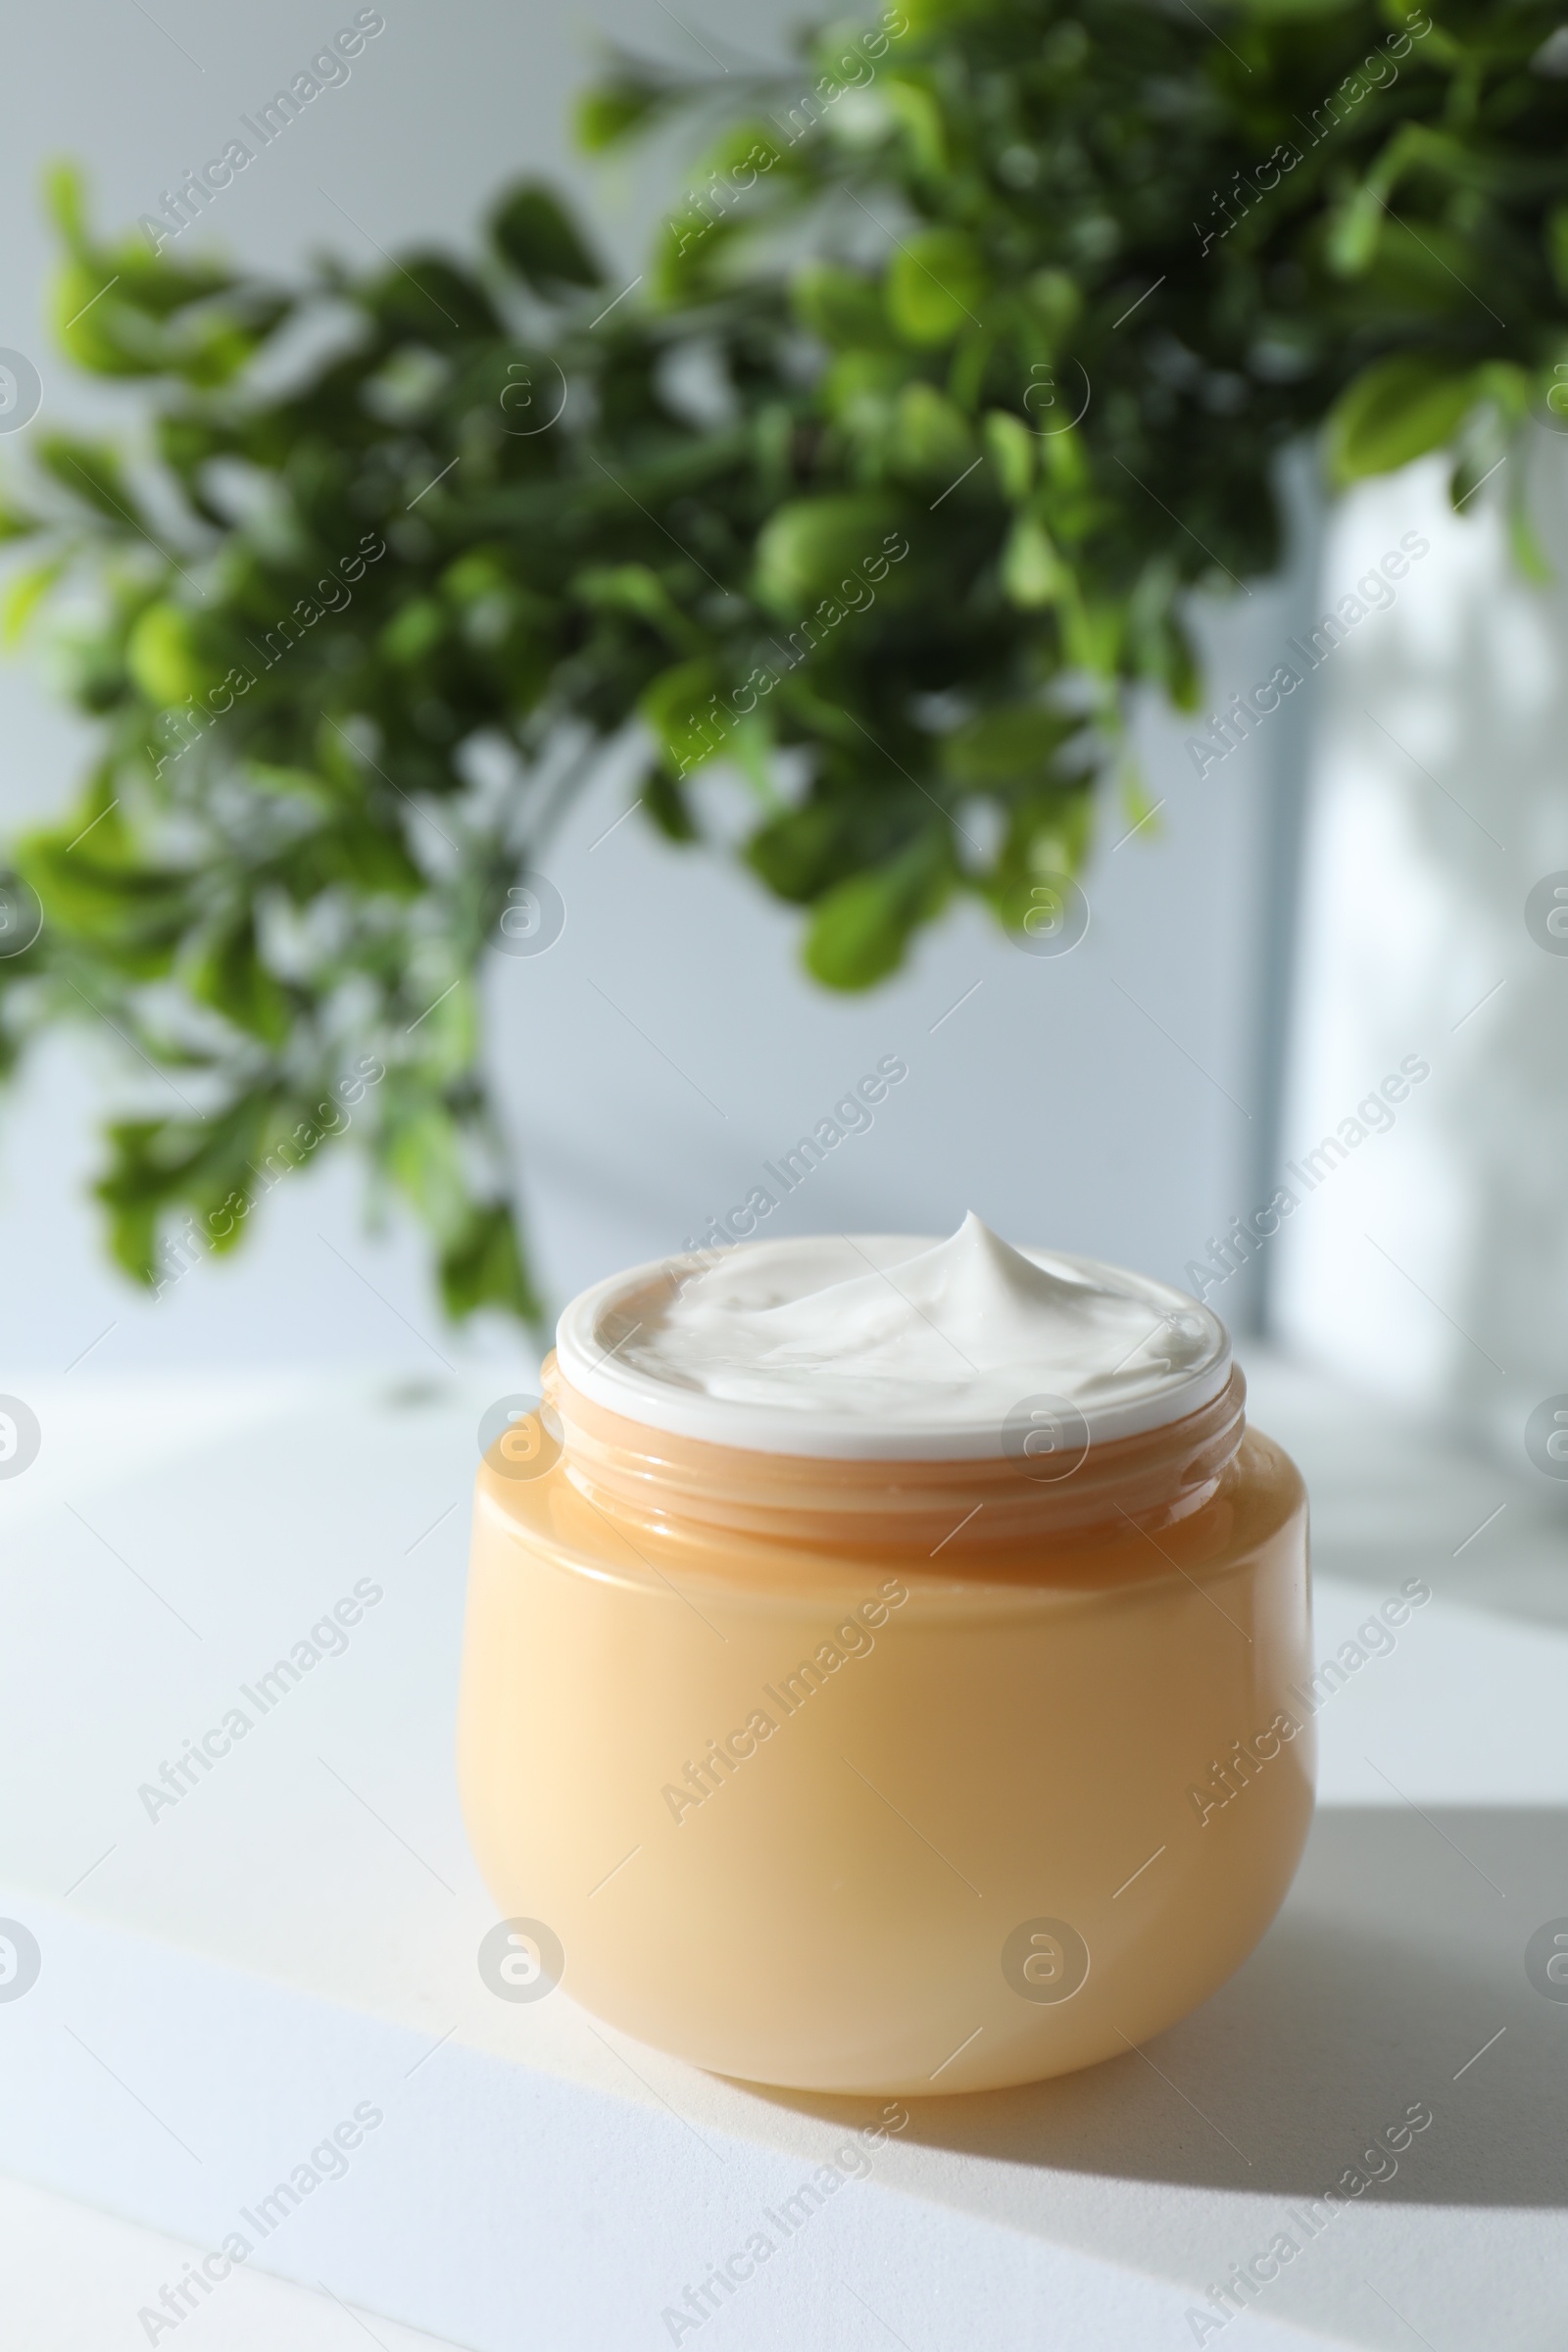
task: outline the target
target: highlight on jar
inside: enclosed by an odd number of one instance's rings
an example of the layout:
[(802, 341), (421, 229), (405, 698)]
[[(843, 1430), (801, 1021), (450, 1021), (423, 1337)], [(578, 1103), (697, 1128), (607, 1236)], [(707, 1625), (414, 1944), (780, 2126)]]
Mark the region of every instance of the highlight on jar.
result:
[(950, 1240), (844, 1234), (760, 1243), (641, 1266), (589, 1289), (563, 1315), (538, 1400), (505, 1399), (481, 1434), (460, 1714), (460, 1776), (468, 1834), (503, 1921), (530, 1924), (521, 1945), (550, 1955), (532, 1975), (631, 2034), (719, 2074), (815, 2092), (939, 2094), (1014, 2084), (1095, 2064), (1168, 2027), (1217, 1988), (1256, 1944), (1289, 1888), (1312, 1815), (1313, 1732), (1291, 1689), (1311, 1671), (1305, 1494), (1291, 1459), (1245, 1419), (1245, 1382), (1218, 1318), (1185, 1294), (1111, 1265), (1004, 1243), (971, 1214)]

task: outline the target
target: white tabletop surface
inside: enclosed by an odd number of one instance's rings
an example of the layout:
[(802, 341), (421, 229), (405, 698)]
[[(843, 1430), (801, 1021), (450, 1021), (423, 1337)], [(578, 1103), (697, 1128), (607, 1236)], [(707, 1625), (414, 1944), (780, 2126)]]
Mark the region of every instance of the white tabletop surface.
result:
[[(179, 2339), (186, 2348), (431, 2341), (616, 2351), (672, 2340), (662, 2311), (861, 2116), (858, 2102), (768, 2097), (702, 2075), (593, 2025), (564, 1995), (520, 2010), (485, 1993), (472, 1955), (494, 1914), (465, 1847), (452, 1779), (451, 1726), (477, 1388), (300, 1377), (36, 1389), (45, 1446), (24, 1476), (0, 1484), (0, 1759), (13, 1800), (0, 1820), (0, 1910), (31, 1926), (46, 1959), (36, 1986), (0, 2010), (0, 2167), (17, 2177), (0, 2194), (0, 2339), (38, 2352)], [(1169, 2344), (1557, 2347), (1568, 2285), (1561, 2120), (1568, 2091), (1568, 2003), (1543, 1997), (1524, 1971), (1530, 1935), (1568, 1909), (1568, 1523), (1547, 1481), (1463, 1453), (1300, 1373), (1253, 1362), (1253, 1414), (1302, 1461), (1314, 1501), (1319, 1658), (1414, 1576), (1436, 1594), (1321, 1710), (1320, 1812), (1297, 1886), (1260, 1950), (1199, 2013), (1125, 2061), (1021, 2091), (926, 2102), (809, 2242), (700, 2331), (717, 2347), (945, 2347)], [(369, 2085), (386, 2123), (352, 2170), (198, 2308), (153, 2339), (138, 2315), (224, 2228)], [(177, 1807), (149, 1823), (136, 1788), (364, 1574), (385, 1591), (349, 1643)], [(1413, 2102), (1433, 2114), (1398, 2165), (1311, 2237), (1292, 2220)], [(1200, 2334), (1206, 2288), (1295, 2227), (1302, 2248), (1244, 2315)]]

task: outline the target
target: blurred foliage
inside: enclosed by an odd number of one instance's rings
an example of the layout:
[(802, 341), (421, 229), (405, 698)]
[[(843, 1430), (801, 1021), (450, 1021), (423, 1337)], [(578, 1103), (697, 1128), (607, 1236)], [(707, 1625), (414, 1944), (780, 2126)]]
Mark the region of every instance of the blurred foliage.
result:
[[(709, 152), (629, 289), (544, 186), (505, 192), (469, 257), (416, 250), (367, 275), (329, 261), (277, 285), (146, 231), (102, 241), (69, 174), (57, 180), (60, 340), (79, 368), (147, 385), (151, 428), (126, 448), (35, 426), (0, 532), (35, 545), (10, 585), (5, 626), (37, 629), (99, 748), (78, 806), (10, 853), (45, 915), (36, 944), (0, 963), (0, 1055), (60, 1017), (107, 1020), (183, 1100), (111, 1126), (103, 1195), (121, 1261), (157, 1279), (172, 1223), (194, 1218), (202, 1247), (230, 1248), (271, 1172), (348, 1124), (431, 1235), (448, 1308), (539, 1314), (483, 1073), (480, 992), (501, 911), (611, 740), (635, 744), (642, 808), (673, 842), (703, 841), (715, 819), (700, 771), (721, 762), (754, 801), (741, 856), (765, 888), (806, 910), (805, 961), (826, 984), (867, 986), (960, 891), (1019, 924), (1037, 876), (1082, 859), (1098, 785), (1137, 794), (1124, 734), (1140, 687), (1192, 709), (1202, 690), (1185, 615), (1194, 590), (1245, 583), (1280, 561), (1279, 453), (1318, 429), (1336, 483), (1451, 447), (1462, 501), (1568, 374), (1568, 46), (1549, 0), (1441, 0), (1431, 14), (1358, 0), (1231, 0), (1208, 26), (1175, 0), (909, 0), (873, 23), (811, 31), (794, 74), (684, 80), (617, 56), (579, 116), (585, 144), (605, 148), (678, 115)], [(1520, 559), (1539, 571), (1516, 463), (1504, 476)], [(322, 1110), (365, 1068), (384, 1068), (341, 1123)]]

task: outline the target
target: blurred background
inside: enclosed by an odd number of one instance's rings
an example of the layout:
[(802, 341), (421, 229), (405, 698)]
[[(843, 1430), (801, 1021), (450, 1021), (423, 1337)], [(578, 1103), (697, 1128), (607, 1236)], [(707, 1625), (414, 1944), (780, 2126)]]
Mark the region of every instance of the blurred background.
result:
[[(1292, 483), (1297, 544), (1286, 574), (1202, 612), (1215, 709), (1412, 530), (1432, 552), (1258, 736), (1200, 778), (1169, 712), (1147, 711), (1140, 735), (1156, 815), (1135, 834), (1107, 803), (1086, 883), (1093, 922), (1069, 957), (1023, 955), (972, 905), (922, 937), (905, 973), (862, 998), (829, 996), (800, 972), (797, 919), (710, 853), (677, 851), (654, 836), (608, 762), (552, 854), (568, 923), (548, 956), (490, 962), (497, 1081), (519, 1150), (524, 1210), (551, 1308), (610, 1268), (681, 1247), (883, 1054), (903, 1055), (910, 1078), (780, 1212), (773, 1231), (834, 1226), (947, 1232), (970, 1205), (1011, 1238), (1107, 1256), (1176, 1281), (1407, 1055), (1431, 1063), (1391, 1129), (1368, 1137), (1250, 1265), (1210, 1296), (1228, 1319), (1514, 1452), (1531, 1406), (1561, 1384), (1568, 1273), (1562, 1037), (1568, 963), (1531, 938), (1523, 911), (1532, 884), (1568, 858), (1568, 797), (1561, 788), (1563, 591), (1528, 588), (1511, 569), (1490, 483), (1455, 517), (1434, 460), (1325, 507), (1308, 463)], [(248, 263), (284, 269), (325, 247), (360, 265), (406, 240), (464, 240), (502, 175), (536, 171), (575, 190), (612, 253), (635, 268), (654, 207), (679, 185), (672, 152), (591, 166), (570, 151), (566, 110), (610, 36), (687, 68), (785, 55), (792, 11), (760, 0), (724, 12), (722, 34), (653, 0), (604, 0), (570, 13), (460, 0), (440, 12), (392, 10), (351, 74), (226, 191), (200, 231)], [(51, 1040), (6, 1106), (0, 1149), (10, 1360), (21, 1374), (314, 1360), (409, 1366), (520, 1351), (513, 1336), (443, 1326), (412, 1230), (364, 1231), (358, 1167), (343, 1154), (281, 1189), (233, 1261), (207, 1259), (154, 1302), (109, 1267), (88, 1198), (102, 1069), (81, 1036)], [(0, 167), (9, 233), (0, 256), (0, 340), (35, 358), (48, 421), (125, 421), (139, 395), (69, 374), (52, 348), (44, 302), (52, 255), (37, 193), (49, 158), (79, 158), (101, 221), (127, 226), (318, 45), (325, 24), (301, 0), (256, 15), (106, 4), (32, 15), (14, 31), (17, 106)], [(84, 764), (86, 738), (23, 657), (0, 669), (5, 823), (58, 808)], [(1559, 557), (1567, 545), (1561, 446), (1532, 427), (1542, 527)]]

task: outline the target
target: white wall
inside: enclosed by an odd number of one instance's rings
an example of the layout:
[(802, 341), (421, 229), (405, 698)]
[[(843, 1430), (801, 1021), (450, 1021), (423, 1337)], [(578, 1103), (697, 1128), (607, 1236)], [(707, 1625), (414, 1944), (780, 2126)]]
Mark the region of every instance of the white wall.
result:
[[(1266, 1002), (1274, 916), (1262, 894), (1267, 745), (1240, 754), (1200, 786), (1181, 751), (1183, 728), (1159, 718), (1146, 730), (1159, 824), (1115, 847), (1129, 820), (1109, 806), (1092, 873), (1090, 937), (1064, 960), (1025, 956), (967, 908), (922, 945), (907, 975), (865, 999), (830, 998), (798, 975), (796, 918), (712, 858), (666, 849), (634, 817), (593, 847), (626, 803), (616, 776), (601, 776), (549, 862), (570, 913), (560, 945), (536, 961), (497, 959), (490, 977), (497, 1064), (545, 1283), (556, 1301), (613, 1265), (668, 1249), (732, 1200), (881, 1054), (910, 1065), (870, 1134), (854, 1137), (776, 1217), (772, 1231), (830, 1225), (945, 1230), (971, 1204), (1012, 1236), (1099, 1252), (1172, 1278), (1248, 1199), (1267, 1119)], [(6, 1360), (57, 1371), (93, 1342), (92, 1369), (234, 1357), (385, 1358), (433, 1371), (480, 1343), (444, 1332), (409, 1231), (367, 1240), (359, 1221), (357, 1169), (345, 1158), (290, 1180), (235, 1261), (199, 1266), (155, 1305), (106, 1267), (83, 1191), (94, 1160), (89, 1115), (112, 1071), (112, 1040), (50, 1048), (0, 1115), (0, 1249), (5, 1252)], [(213, 208), (210, 232), (249, 260), (280, 268), (321, 245), (371, 262), (375, 246), (465, 232), (489, 191), (517, 169), (573, 172), (629, 255), (650, 213), (647, 192), (624, 165), (591, 177), (567, 157), (564, 103), (589, 72), (596, 23), (653, 51), (706, 63), (657, 0), (597, 0), (591, 13), (467, 1), (419, 13), (389, 0), (386, 32)], [(221, 16), (176, 0), (143, 11), (79, 3), (23, 19), (11, 33), (14, 122), (0, 164), (8, 234), (0, 251), (0, 340), (33, 353), (46, 380), (44, 417), (131, 415), (135, 396), (70, 381), (53, 356), (40, 292), (50, 254), (34, 192), (42, 159), (67, 152), (87, 162), (100, 219), (128, 223), (349, 20), (315, 0)], [(57, 804), (83, 759), (84, 731), (50, 708), (28, 669), (0, 672), (0, 823)], [(1250, 680), (1296, 618), (1287, 597), (1259, 589), (1214, 619), (1222, 684)], [(723, 11), (724, 36), (681, 11), (703, 42), (771, 41), (787, 11), (754, 0), (744, 19)]]
[[(1318, 1143), (1407, 1054), (1432, 1065), (1392, 1131), (1368, 1137), (1289, 1221), (1279, 1248), (1277, 1326), (1297, 1346), (1403, 1400), (1487, 1429), (1516, 1456), (1530, 1410), (1568, 1384), (1568, 956), (1544, 949), (1526, 926), (1526, 899), (1540, 879), (1568, 866), (1568, 690), (1561, 657), (1568, 616), (1568, 446), (1539, 426), (1528, 443), (1456, 517), (1446, 505), (1446, 468), (1435, 461), (1358, 492), (1334, 517), (1322, 575), (1325, 605), (1411, 528), (1432, 541), (1390, 611), (1362, 621), (1323, 668), (1286, 1152)], [(1555, 586), (1536, 590), (1521, 577), (1506, 548), (1504, 497), (1527, 484), (1530, 509), (1559, 573)]]

